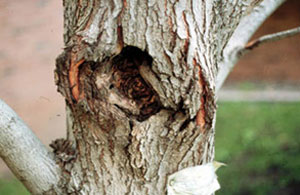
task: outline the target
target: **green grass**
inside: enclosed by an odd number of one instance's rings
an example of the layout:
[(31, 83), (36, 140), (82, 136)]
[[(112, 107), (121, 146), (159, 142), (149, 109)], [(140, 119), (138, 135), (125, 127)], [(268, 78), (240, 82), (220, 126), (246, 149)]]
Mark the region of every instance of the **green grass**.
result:
[(30, 194), (26, 189), (16, 178), (11, 178), (10, 176), (10, 179), (6, 179), (2, 178), (0, 180), (0, 194), (3, 195), (30, 195)]
[[(216, 138), (215, 142), (216, 150), (216, 160), (227, 163), (228, 166), (219, 170), (218, 173), (219, 180), (222, 187), (217, 193), (217, 195), (291, 195), (300, 194), (297, 190), (300, 190), (300, 111), (300, 103), (290, 103), (286, 104), (270, 103), (221, 103), (218, 109), (216, 129)], [(0, 195), (24, 195), (29, 194), (22, 185), (15, 179), (8, 181), (0, 180)]]
[(242, 194), (256, 195), (273, 194), (300, 194), (300, 158), (300, 103), (277, 104), (273, 103), (223, 103), (219, 105), (217, 117), (215, 147), (216, 145), (216, 160), (228, 163), (227, 167), (221, 169), (218, 173), (220, 183), (222, 188), (217, 194), (233, 195)]

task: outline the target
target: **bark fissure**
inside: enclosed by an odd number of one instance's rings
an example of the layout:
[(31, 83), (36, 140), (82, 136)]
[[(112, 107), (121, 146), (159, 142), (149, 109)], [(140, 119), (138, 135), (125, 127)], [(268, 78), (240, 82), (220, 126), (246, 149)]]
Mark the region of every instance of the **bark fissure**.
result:
[[(247, 42), (258, 26), (285, 0), (236, 0), (229, 2), (222, 1), (176, 0), (153, 0), (149, 1), (137, 0), (128, 1), (124, 0), (63, 0), (64, 12), (64, 52), (56, 59), (55, 81), (59, 92), (65, 97), (67, 117), (67, 139), (58, 139), (52, 143), (53, 153), (49, 153), (16, 115), (13, 111), (0, 101), (0, 155), (33, 194), (166, 194), (168, 177), (172, 174), (188, 167), (204, 164), (212, 161), (214, 157), (214, 140), (216, 112), (216, 92), (220, 87), (231, 68), (238, 59), (242, 50), (247, 48)], [(262, 41), (271, 40), (270, 37), (263, 37)]]
[[(57, 65), (58, 89), (66, 98), (72, 114), (70, 121), (73, 125), (73, 137), (68, 137), (76, 143), (81, 157), (76, 159), (71, 175), (76, 173), (86, 177), (85, 181), (77, 177), (82, 194), (92, 189), (99, 194), (162, 194), (166, 192), (167, 176), (188, 166), (193, 166), (212, 161), (214, 153), (213, 137), (216, 106), (214, 89), (218, 63), (222, 58), (223, 50), (239, 21), (232, 18), (240, 16), (243, 4), (237, 1), (231, 3), (199, 1), (192, 0), (188, 1), (180, 0), (175, 2), (169, 1), (103, 1), (99, 0), (92, 3), (82, 0), (80, 9), (86, 12), (75, 19), (66, 19), (65, 43), (69, 47)], [(65, 16), (73, 16), (76, 5), (70, 1), (65, 0)], [(79, 79), (71, 82), (75, 87), (71, 87), (68, 81), (68, 65), (72, 68), (74, 78)], [(65, 86), (69, 86), (69, 90), (65, 90)]]

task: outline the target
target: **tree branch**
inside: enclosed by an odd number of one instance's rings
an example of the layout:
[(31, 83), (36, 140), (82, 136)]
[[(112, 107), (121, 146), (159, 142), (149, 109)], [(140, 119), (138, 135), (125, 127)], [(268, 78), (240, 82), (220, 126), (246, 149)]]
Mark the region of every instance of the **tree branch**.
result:
[(10, 169), (27, 188), (30, 191), (34, 194), (43, 194), (48, 191), (55, 189), (59, 179), (60, 171), (54, 160), (52, 155), (33, 133), (7, 104), (0, 100), (0, 155)]
[(290, 37), (300, 33), (300, 27), (295, 28), (291, 29), (288, 30), (275, 33), (266, 35), (263, 36), (250, 42), (241, 50), (240, 49), (240, 53), (244, 53), (247, 51), (252, 50), (252, 49), (257, 47), (262, 44), (275, 41), (280, 40), (284, 38)]
[(259, 27), (266, 19), (268, 17), (286, 0), (264, 0), (258, 5), (251, 9), (251, 13), (246, 12), (246, 15), (242, 18), (240, 22), (226, 46), (223, 53), (223, 60), (219, 64), (219, 71), (217, 76), (216, 87), (216, 94), (223, 84), (228, 75), (234, 66), (241, 56), (239, 51), (244, 48), (247, 44), (249, 40)]

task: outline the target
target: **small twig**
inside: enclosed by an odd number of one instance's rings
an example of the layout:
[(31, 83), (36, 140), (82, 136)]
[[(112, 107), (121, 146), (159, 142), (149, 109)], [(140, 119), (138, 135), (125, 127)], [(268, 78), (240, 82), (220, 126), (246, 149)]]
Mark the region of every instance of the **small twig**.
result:
[(248, 43), (243, 50), (252, 50), (252, 49), (257, 47), (262, 44), (265, 43), (271, 42), (283, 39), (284, 38), (290, 37), (300, 33), (300, 27), (295, 28), (284, 31), (282, 31), (277, 33), (266, 35), (263, 36)]

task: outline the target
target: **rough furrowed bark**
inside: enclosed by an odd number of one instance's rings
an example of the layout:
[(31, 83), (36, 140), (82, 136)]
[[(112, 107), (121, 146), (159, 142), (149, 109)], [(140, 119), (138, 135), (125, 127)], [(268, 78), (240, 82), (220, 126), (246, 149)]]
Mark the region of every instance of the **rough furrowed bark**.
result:
[[(170, 195), (187, 192), (191, 194), (209, 194), (219, 189), (214, 166), (223, 163), (211, 163), (214, 156), (214, 127), (216, 116), (216, 101), (215, 92), (219, 89), (230, 69), (239, 57), (236, 48), (247, 48), (246, 42), (265, 18), (285, 0), (236, 0), (228, 1), (208, 0), (204, 1), (194, 0), (148, 0), (122, 0), (63, 0), (65, 29), (64, 36), (65, 50), (56, 60), (55, 80), (59, 92), (66, 98), (67, 138), (55, 140), (51, 143), (55, 156), (44, 147), (29, 129), (7, 105), (0, 101), (0, 155), (16, 175), (33, 194), (166, 194), (167, 188)], [(261, 16), (254, 20), (253, 16)]]
[(214, 126), (216, 106), (214, 93), (216, 73), (218, 69), (218, 62), (222, 57), (221, 52), (238, 22), (230, 17), (240, 17), (241, 10), (237, 1), (234, 9), (233, 3), (222, 3), (218, 1), (146, 1), (128, 1), (84, 0), (78, 1), (64, 0), (65, 28), (64, 39), (66, 48), (58, 58), (55, 76), (59, 92), (66, 98), (67, 122), (67, 140), (58, 140), (52, 144), (58, 162), (64, 171), (61, 184), (67, 193), (84, 194), (166, 194), (167, 176), (179, 170), (212, 161), (214, 154)]

